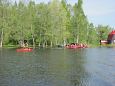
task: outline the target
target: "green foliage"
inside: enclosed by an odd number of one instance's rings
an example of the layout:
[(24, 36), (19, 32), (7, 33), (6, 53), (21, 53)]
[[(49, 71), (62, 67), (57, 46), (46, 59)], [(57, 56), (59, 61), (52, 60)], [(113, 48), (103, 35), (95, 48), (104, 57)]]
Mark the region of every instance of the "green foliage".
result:
[(2, 46), (2, 44), (6, 45), (13, 44), (11, 45), (16, 45), (17, 44), (19, 40), (28, 40), (28, 42), (34, 46), (39, 44), (40, 45), (55, 45), (64, 45), (68, 43), (74, 42), (85, 43), (94, 45), (98, 44), (100, 39), (107, 39), (108, 34), (112, 29), (112, 28), (108, 26), (104, 26), (100, 25), (98, 27), (94, 27), (92, 23), (91, 24), (89, 23), (87, 18), (84, 13), (82, 6), (83, 2), (82, 0), (78, 0), (78, 3), (77, 3), (73, 6), (66, 3), (66, 0), (61, 0), (63, 1), (57, 0), (51, 0), (51, 2), (47, 4), (43, 3), (37, 4), (33, 1), (30, 0), (26, 5), (24, 1), (25, 0), (20, 0), (19, 3), (17, 3), (15, 2), (14, 4), (10, 3), (10, 0), (0, 0), (0, 46)]

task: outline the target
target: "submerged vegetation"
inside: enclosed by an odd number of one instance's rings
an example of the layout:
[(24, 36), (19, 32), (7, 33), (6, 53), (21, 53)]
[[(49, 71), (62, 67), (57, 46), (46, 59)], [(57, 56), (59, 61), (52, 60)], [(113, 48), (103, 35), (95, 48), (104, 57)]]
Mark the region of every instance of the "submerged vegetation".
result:
[(106, 26), (100, 25), (96, 27), (92, 24), (94, 23), (89, 23), (89, 22), (86, 15), (85, 14), (82, 7), (83, 2), (82, 0), (78, 0), (78, 3), (75, 3), (72, 7), (72, 5), (66, 3), (66, 0), (52, 0), (48, 3), (40, 3), (38, 4), (33, 1), (28, 1), (28, 3), (25, 3), (24, 0), (20, 0), (17, 4), (17, 2), (13, 3), (9, 1), (11, 0), (0, 0), (0, 47), (2, 47), (4, 45), (17, 45), (20, 40), (27, 40), (29, 44), (29, 45), (33, 45), (33, 47), (38, 46), (44, 46), (44, 47), (48, 45), (51, 46), (61, 45), (65, 45), (69, 43), (85, 43), (89, 45), (95, 45), (99, 44), (99, 40), (102, 39), (106, 39), (108, 35), (108, 34), (113, 28)]

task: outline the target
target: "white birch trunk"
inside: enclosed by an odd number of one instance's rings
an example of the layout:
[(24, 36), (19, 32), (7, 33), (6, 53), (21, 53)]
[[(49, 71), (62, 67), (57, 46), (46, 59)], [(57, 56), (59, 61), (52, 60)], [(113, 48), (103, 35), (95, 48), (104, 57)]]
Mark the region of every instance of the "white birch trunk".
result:
[(2, 27), (1, 37), (0, 44), (0, 48), (2, 48), (3, 44), (3, 29)]

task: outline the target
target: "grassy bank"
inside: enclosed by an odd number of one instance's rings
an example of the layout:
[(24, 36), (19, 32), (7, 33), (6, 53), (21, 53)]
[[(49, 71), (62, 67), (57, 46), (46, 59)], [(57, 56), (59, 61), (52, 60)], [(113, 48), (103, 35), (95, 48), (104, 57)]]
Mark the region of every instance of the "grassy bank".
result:
[[(98, 45), (90, 44), (87, 46), (90, 48), (94, 48), (102, 46), (103, 47), (115, 47), (115, 44), (110, 44), (102, 45), (96, 44)], [(19, 48), (21, 46), (17, 45), (3, 45), (3, 48)], [(34, 46), (30, 45), (28, 46), (31, 48)], [(38, 47), (38, 45), (35, 46)]]
[[(19, 48), (21, 46), (17, 45), (3, 45), (3, 48)], [(34, 46), (30, 45), (28, 46), (31, 48)]]
[(16, 48), (20, 46), (17, 45), (3, 45), (3, 48)]

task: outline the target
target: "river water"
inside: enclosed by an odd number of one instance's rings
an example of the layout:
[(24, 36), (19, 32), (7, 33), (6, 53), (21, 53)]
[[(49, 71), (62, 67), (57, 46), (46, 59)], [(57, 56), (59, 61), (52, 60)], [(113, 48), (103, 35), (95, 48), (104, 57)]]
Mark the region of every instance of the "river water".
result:
[(52, 49), (36, 49), (32, 52), (16, 52), (16, 49), (0, 49), (0, 86), (115, 86), (115, 48), (97, 48), (77, 49), (67, 49), (56, 48)]

